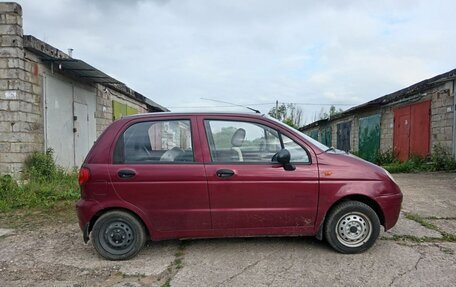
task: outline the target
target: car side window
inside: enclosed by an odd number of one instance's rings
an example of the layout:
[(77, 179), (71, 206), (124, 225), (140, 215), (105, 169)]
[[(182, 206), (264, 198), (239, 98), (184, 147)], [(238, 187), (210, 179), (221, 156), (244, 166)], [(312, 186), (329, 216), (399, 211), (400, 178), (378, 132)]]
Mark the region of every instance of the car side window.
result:
[(309, 156), (306, 150), (294, 141), (288, 137), (282, 134), (281, 135), (284, 147), (286, 149), (290, 152), (291, 158), (291, 163), (309, 163), (310, 161)]
[(194, 160), (192, 145), (191, 125), (189, 120), (170, 120), (168, 121), (152, 121), (136, 123), (127, 128), (116, 144), (114, 155), (114, 163), (143, 164), (160, 163), (173, 162), (171, 163), (182, 162), (193, 162)]
[(278, 152), (281, 148), (279, 133), (275, 130), (260, 124), (250, 122), (215, 120), (205, 120), (206, 133), (208, 138), (211, 156), (213, 162), (242, 162), (265, 163), (270, 163), (274, 154)]

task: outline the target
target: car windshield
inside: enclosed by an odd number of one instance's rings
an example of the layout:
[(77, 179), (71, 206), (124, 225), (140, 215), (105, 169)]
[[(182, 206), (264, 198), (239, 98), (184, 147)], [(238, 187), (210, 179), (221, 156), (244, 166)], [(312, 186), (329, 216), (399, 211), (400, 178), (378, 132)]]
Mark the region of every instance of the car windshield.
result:
[(327, 151), (331, 148), (327, 146), (309, 136), (298, 130), (276, 119), (268, 115), (265, 115), (265, 117), (274, 121), (287, 128), (289, 128), (293, 129), (299, 133), (299, 135), (303, 137), (303, 138), (323, 151)]

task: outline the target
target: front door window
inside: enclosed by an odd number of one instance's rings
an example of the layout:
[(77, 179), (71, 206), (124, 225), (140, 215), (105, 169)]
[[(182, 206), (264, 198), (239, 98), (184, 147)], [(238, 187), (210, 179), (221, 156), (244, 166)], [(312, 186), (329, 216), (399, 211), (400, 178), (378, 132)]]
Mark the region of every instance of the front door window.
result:
[(275, 130), (260, 124), (247, 122), (231, 121), (208, 120), (205, 123), (210, 149), (211, 156), (213, 162), (225, 162), (270, 163), (274, 154), (278, 152), (281, 148), (279, 133)]

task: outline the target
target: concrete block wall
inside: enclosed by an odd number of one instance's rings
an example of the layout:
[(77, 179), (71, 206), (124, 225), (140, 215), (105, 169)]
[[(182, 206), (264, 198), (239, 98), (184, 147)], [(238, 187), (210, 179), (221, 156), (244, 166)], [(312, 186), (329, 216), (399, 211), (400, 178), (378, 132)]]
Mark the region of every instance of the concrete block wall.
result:
[(25, 59), (25, 53), (23, 45), (22, 12), (21, 6), (16, 3), (0, 3), (0, 93), (0, 174), (8, 173), (16, 174), (21, 170), (24, 159), (35, 150), (43, 150), (43, 131), (41, 109), (42, 104), (41, 99), (40, 79), (37, 67)]
[(391, 107), (385, 107), (387, 108), (383, 108), (380, 112), (381, 113), (380, 132), (380, 148), (381, 152), (393, 151), (393, 142), (394, 120), (394, 113)]
[(442, 145), (449, 153), (453, 153), (454, 111), (454, 99), (453, 82), (448, 82), (443, 85), (430, 92), (432, 94), (431, 103), (431, 140), (430, 142), (431, 148), (436, 145)]

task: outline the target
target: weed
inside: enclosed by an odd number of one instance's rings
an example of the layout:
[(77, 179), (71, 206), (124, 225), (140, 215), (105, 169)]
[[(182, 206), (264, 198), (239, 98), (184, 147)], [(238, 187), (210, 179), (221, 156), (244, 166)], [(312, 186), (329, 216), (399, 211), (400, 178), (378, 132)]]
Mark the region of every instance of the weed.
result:
[(455, 253), (453, 249), (444, 247), (440, 247), (440, 250), (444, 253), (451, 255), (454, 255)]
[(384, 151), (378, 151), (374, 157), (371, 156), (359, 151), (351, 153), (357, 156), (361, 157), (383, 167), (391, 173), (405, 173), (425, 171), (456, 171), (456, 161), (451, 154), (442, 145), (438, 144), (433, 146), (433, 151), (431, 156), (424, 157), (416, 155), (411, 155), (407, 161), (402, 162), (397, 159), (397, 155), (391, 149)]
[(171, 285), (170, 284), (171, 278), (168, 278), (164, 284), (160, 286), (163, 287), (170, 287)]
[(433, 237), (426, 237), (428, 236), (423, 237), (419, 237), (411, 235), (392, 235), (392, 237), (384, 237), (380, 238), (383, 240), (400, 241), (410, 241), (418, 243), (434, 242), (438, 241), (442, 241), (442, 239)]
[(450, 242), (456, 242), (456, 236), (455, 234), (451, 234), (446, 232), (441, 232), (444, 240)]
[(437, 231), (441, 232), (440, 231), (437, 226), (425, 220), (424, 218), (417, 214), (410, 213), (406, 213), (405, 216), (406, 219), (412, 220), (418, 223), (424, 227), (433, 230)]
[(77, 176), (75, 172), (67, 172), (55, 164), (52, 150), (49, 150), (44, 153), (35, 152), (25, 160), (24, 165), (23, 180), (19, 183), (9, 175), (0, 176), (0, 211), (4, 211), (21, 208), (32, 208), (36, 207), (49, 208), (53, 207), (58, 201), (73, 201), (79, 198), (79, 187), (77, 181)]
[(456, 159), (441, 145), (439, 144), (434, 146), (432, 155), (431, 156), (431, 160), (436, 171), (455, 171), (456, 169)]
[(381, 152), (383, 151), (379, 151), (376, 153), (374, 163), (378, 165), (384, 165), (391, 164), (397, 161), (396, 156), (392, 149), (388, 149), (388, 150)]
[(407, 219), (412, 220), (422, 225), (423, 227), (437, 231), (441, 233), (442, 237), (441, 241), (452, 242), (456, 242), (456, 235), (443, 231), (433, 224), (427, 221), (422, 217), (417, 214), (410, 213), (406, 213), (405, 216)]

